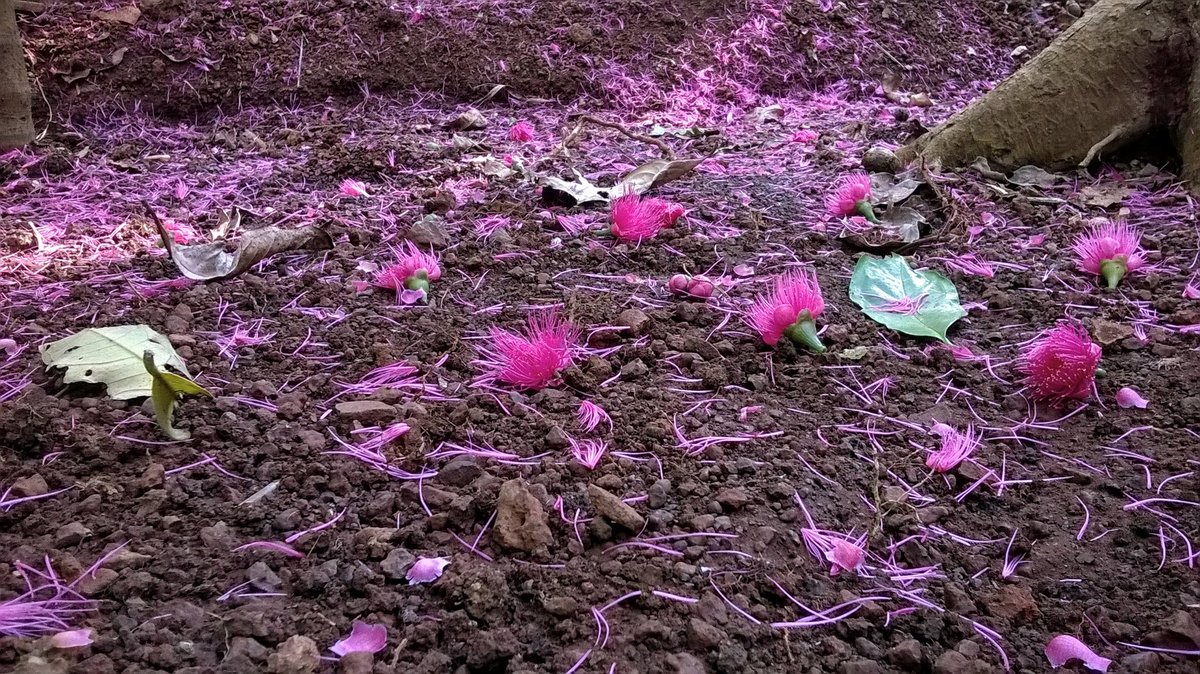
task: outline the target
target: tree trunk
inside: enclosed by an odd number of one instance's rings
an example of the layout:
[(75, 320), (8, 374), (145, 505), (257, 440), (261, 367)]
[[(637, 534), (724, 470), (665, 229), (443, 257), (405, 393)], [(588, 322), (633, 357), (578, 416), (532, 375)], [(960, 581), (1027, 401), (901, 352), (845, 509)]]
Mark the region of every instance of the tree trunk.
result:
[(1193, 21), (1198, 0), (1101, 0), (1050, 45), (992, 91), (897, 153), (907, 162), (919, 156), (939, 160), (945, 166), (964, 166), (983, 156), (1000, 168), (1011, 169), (1031, 163), (1055, 171), (1088, 164), (1103, 153), (1111, 153), (1159, 128), (1171, 131), (1184, 162), (1185, 177), (1194, 181), (1200, 178), (1200, 76), (1194, 69), (1199, 22)]
[(14, 0), (0, 0), (0, 151), (22, 146), (31, 141), (34, 135), (32, 120), (29, 79), (15, 16)]

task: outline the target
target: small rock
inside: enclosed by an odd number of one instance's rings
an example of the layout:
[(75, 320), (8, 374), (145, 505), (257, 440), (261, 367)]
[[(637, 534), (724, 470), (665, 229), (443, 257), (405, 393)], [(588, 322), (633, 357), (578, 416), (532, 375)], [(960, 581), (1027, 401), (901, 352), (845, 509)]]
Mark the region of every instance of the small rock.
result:
[(76, 586), (80, 593), (89, 596), (95, 596), (101, 593), (120, 577), (118, 572), (107, 568), (100, 568), (89, 574), (85, 574), (76, 582)]
[(699, 651), (706, 651), (718, 645), (727, 638), (724, 632), (718, 628), (698, 618), (691, 618), (688, 625), (688, 642), (691, 647)]
[(913, 638), (903, 641), (887, 651), (887, 659), (892, 663), (900, 667), (911, 670), (917, 670), (922, 666), (924, 659), (921, 643)]
[(1092, 330), (1092, 334), (1101, 345), (1107, 347), (1133, 336), (1133, 329), (1128, 323), (1120, 323), (1103, 319), (1097, 319), (1093, 321)]
[(72, 522), (57, 529), (54, 539), (54, 546), (57, 548), (63, 548), (77, 545), (92, 532), (80, 522)]
[(751, 502), (744, 489), (738, 488), (726, 488), (717, 493), (715, 499), (719, 503), (727, 510), (739, 510)]
[(338, 670), (339, 674), (372, 674), (374, 663), (374, 653), (359, 651), (349, 653), (342, 657), (338, 663)]
[(392, 420), (396, 417), (396, 411), (394, 407), (383, 402), (371, 400), (349, 401), (336, 404), (335, 411), (342, 417), (348, 420), (369, 423), (385, 423)]
[(385, 559), (381, 563), (381, 569), (386, 576), (393, 580), (401, 580), (405, 579), (407, 571), (415, 561), (415, 556), (408, 551), (402, 548), (395, 548), (390, 551)]
[(165, 468), (162, 464), (156, 463), (151, 463), (145, 470), (140, 477), (135, 483), (135, 487), (141, 492), (146, 491), (160, 487), (164, 484), (165, 478)]
[(640, 532), (645, 524), (644, 518), (635, 510), (618, 497), (596, 485), (592, 484), (588, 488), (589, 498), (593, 506), (600, 515), (610, 522), (632, 532)]
[(944, 506), (928, 506), (917, 510), (917, 518), (920, 523), (927, 525), (937, 522), (949, 514), (950, 509)]
[(636, 336), (644, 333), (650, 322), (650, 318), (642, 311), (636, 308), (631, 308), (625, 310), (618, 315), (616, 324), (627, 329), (629, 333)]
[(641, 360), (633, 360), (623, 365), (620, 372), (623, 378), (628, 379), (636, 379), (646, 375), (649, 371), (649, 367)]
[(252, 383), (249, 389), (250, 396), (260, 399), (274, 398), (278, 395), (278, 391), (274, 385), (270, 382), (265, 380), (259, 380)]
[(693, 334), (685, 336), (682, 341), (682, 346), (684, 351), (698, 354), (707, 361), (715, 361), (720, 359), (720, 352), (707, 340), (701, 336)]
[(126, 546), (114, 553), (105, 561), (103, 566), (118, 571), (127, 568), (140, 568), (153, 559), (150, 555), (138, 553)]
[(268, 671), (272, 674), (310, 674), (316, 671), (320, 663), (320, 652), (315, 642), (306, 636), (296, 635), (291, 637), (286, 641), (273, 653), (268, 657)]
[(10, 490), (9, 496), (16, 498), (38, 496), (46, 494), (50, 491), (47, 483), (43, 477), (38, 474), (37, 474), (18, 480), (13, 484)]
[(1065, 9), (1068, 14), (1074, 17), (1080, 17), (1083, 15), (1083, 11), (1080, 5), (1074, 0), (1070, 0), (1065, 4)]
[(315, 451), (319, 451), (324, 449), (327, 443), (325, 435), (313, 430), (301, 430), (297, 432), (297, 437), (306, 448)]
[(218, 522), (210, 527), (204, 527), (199, 532), (199, 536), (204, 546), (210, 549), (229, 549), (234, 548), (232, 535), (227, 525), (223, 522)]
[(1037, 604), (1028, 588), (1020, 585), (1003, 585), (995, 597), (987, 602), (987, 608), (991, 614), (1020, 624), (1030, 622), (1037, 619), (1041, 614)]
[(885, 671), (877, 662), (869, 660), (855, 660), (841, 663), (838, 670), (840, 674), (884, 674)]
[(265, 562), (259, 561), (252, 565), (247, 571), (247, 578), (253, 586), (264, 592), (273, 592), (278, 590), (282, 584), (282, 580)]
[(564, 431), (559, 426), (552, 426), (545, 436), (544, 441), (547, 447), (553, 449), (561, 449), (567, 447), (569, 443), (568, 439)]
[(862, 161), (863, 168), (869, 172), (873, 173), (878, 172), (895, 173), (899, 171), (903, 168), (903, 164), (895, 154), (890, 150), (880, 147), (872, 147), (865, 152)]
[(702, 661), (688, 653), (675, 653), (667, 656), (667, 663), (670, 668), (670, 674), (707, 674), (708, 670)]
[(406, 238), (417, 246), (442, 248), (446, 246), (448, 242), (447, 236), (442, 226), (443, 219), (439, 216), (431, 214), (424, 217), (410, 228)]
[(530, 492), (527, 484), (522, 478), (505, 481), (501, 487), (497, 501), (497, 512), (494, 533), (496, 542), (500, 547), (512, 550), (537, 554), (544, 553), (554, 542), (553, 536), (548, 524), (547, 517), (541, 504)]
[(961, 674), (966, 671), (969, 664), (968, 659), (960, 653), (954, 650), (950, 650), (943, 653), (936, 661), (933, 668), (933, 674)]
[(252, 662), (258, 662), (265, 661), (270, 654), (269, 650), (256, 640), (250, 637), (236, 636), (230, 640), (230, 645), (225, 658), (231, 658), (242, 656)]
[(460, 456), (447, 463), (437, 474), (437, 480), (450, 486), (465, 487), (482, 475), (484, 471), (471, 456)]
[(186, 333), (189, 331), (190, 325), (186, 319), (176, 315), (170, 315), (164, 320), (164, 325), (166, 332), (175, 334)]
[(1161, 658), (1158, 653), (1150, 652), (1142, 652), (1129, 655), (1121, 659), (1122, 671), (1129, 672), (1132, 674), (1154, 674), (1161, 668)]

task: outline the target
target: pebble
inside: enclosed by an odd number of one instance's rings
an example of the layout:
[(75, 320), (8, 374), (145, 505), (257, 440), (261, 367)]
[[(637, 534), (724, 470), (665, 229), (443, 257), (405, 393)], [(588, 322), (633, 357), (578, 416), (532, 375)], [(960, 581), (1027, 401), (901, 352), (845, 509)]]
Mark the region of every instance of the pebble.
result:
[(597, 513), (610, 522), (634, 533), (641, 531), (645, 524), (645, 519), (635, 510), (618, 497), (597, 485), (593, 484), (588, 486), (588, 496)]
[(530, 492), (528, 484), (523, 479), (517, 478), (503, 483), (500, 489), (496, 507), (497, 512), (493, 538), (500, 547), (512, 550), (537, 554), (544, 554), (554, 542), (553, 535), (549, 527), (547, 517), (541, 504)]
[(388, 554), (386, 558), (380, 563), (380, 567), (385, 576), (393, 580), (401, 580), (405, 579), (407, 571), (415, 561), (415, 556), (410, 552), (402, 548), (393, 548)]
[(616, 324), (627, 329), (629, 333), (635, 336), (643, 334), (649, 326), (650, 319), (642, 310), (635, 308), (629, 308), (620, 313), (617, 318)]
[(715, 498), (717, 503), (724, 508), (730, 510), (740, 510), (750, 503), (750, 499), (743, 488), (725, 488), (717, 493)]
[(28, 477), (18, 480), (12, 485), (9, 496), (15, 498), (39, 496), (49, 493), (49, 488), (47, 483), (43, 477), (37, 473)]
[(86, 527), (81, 523), (77, 522), (72, 522), (57, 529), (54, 538), (54, 546), (59, 549), (73, 546), (83, 541), (87, 536), (91, 534), (91, 530)]
[(953, 650), (945, 652), (934, 661), (933, 674), (962, 674), (967, 668), (969, 664), (969, 660), (962, 654)]
[(379, 401), (371, 400), (363, 400), (361, 401), (349, 401), (336, 404), (335, 409), (338, 415), (348, 420), (368, 423), (389, 422), (396, 418), (396, 411), (393, 406)]
[(291, 637), (286, 641), (273, 653), (268, 657), (268, 673), (273, 674), (310, 674), (316, 671), (320, 663), (320, 652), (315, 642), (306, 636), (296, 635)]
[(899, 643), (887, 651), (887, 660), (900, 667), (910, 670), (916, 670), (920, 669), (924, 661), (924, 656), (921, 643), (914, 639), (909, 639)]

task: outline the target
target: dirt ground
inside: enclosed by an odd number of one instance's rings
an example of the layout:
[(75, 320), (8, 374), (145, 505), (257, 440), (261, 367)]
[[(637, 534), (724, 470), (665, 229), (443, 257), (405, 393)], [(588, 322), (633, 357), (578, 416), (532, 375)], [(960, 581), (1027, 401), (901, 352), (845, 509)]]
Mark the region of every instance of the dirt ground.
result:
[[(1043, 647), (1057, 634), (1075, 635), (1123, 672), (1196, 673), (1200, 612), (1197, 541), (1200, 302), (1193, 295), (1200, 238), (1192, 200), (1169, 169), (1133, 160), (1027, 187), (975, 172), (935, 174), (907, 203), (929, 226), (909, 262), (946, 273), (970, 313), (949, 331), (954, 347), (889, 331), (862, 314), (846, 295), (858, 248), (823, 205), (830, 186), (876, 144), (891, 147), (944, 118), (1022, 63), (1083, 9), (1074, 3), (935, 2), (900, 8), (889, 2), (686, 1), (377, 3), (360, 0), (145, 1), (135, 17), (119, 4), (59, 3), (19, 18), (38, 83), (39, 142), (0, 157), (0, 337), (14, 340), (0, 366), (0, 494), (40, 497), (0, 508), (0, 602), (24, 591), (16, 563), (49, 564), (97, 605), (70, 623), (95, 630), (91, 646), (58, 650), (35, 638), (0, 637), (0, 670), (24, 672), (430, 672), (814, 673), (1050, 671)], [(101, 389), (65, 388), (43, 370), (37, 347), (88, 327), (145, 324), (166, 335), (214, 399), (188, 398), (176, 417), (193, 439), (173, 443), (156, 427), (150, 405), (111, 400)], [(533, 183), (489, 169), (498, 163), (609, 185), (659, 152), (652, 144), (589, 126), (563, 148), (581, 113), (612, 119), (666, 143), (678, 157), (709, 157), (692, 173), (654, 191), (688, 211), (671, 229), (634, 247), (601, 235), (606, 209), (548, 206)], [(246, 227), (322, 225), (334, 235), (333, 251), (276, 255), (235, 280), (208, 284), (186, 281), (163, 251), (144, 201), (184, 240), (204, 239), (222, 209), (243, 208)], [(492, 326), (518, 330), (531, 311), (555, 307), (583, 331), (581, 355), (555, 385), (536, 392), (478, 387), (477, 347)], [(1028, 403), (1013, 365), (1024, 344), (1065, 317), (1081, 320), (1104, 349), (1096, 398), (1056, 409)], [(741, 315), (777, 274), (802, 264), (815, 268), (825, 299), (825, 354), (762, 344)], [(1104, 291), (1076, 269), (1069, 246), (1088, 218), (1122, 216), (1142, 231), (1151, 267)], [(393, 292), (371, 289), (372, 270), (406, 239), (438, 252), (443, 272), (425, 305), (399, 305)], [(835, 574), (805, 549), (800, 500), (819, 528), (866, 536), (871, 570)], [(943, 476), (925, 468), (934, 420), (984, 434), (974, 460)], [(370, 427), (411, 427), (383, 449), (390, 473), (339, 451)], [(386, 649), (339, 659), (328, 650), (358, 620), (387, 626)], [(674, 273), (708, 274), (718, 290), (707, 302), (670, 295), (665, 284)], [(403, 361), (416, 369), (408, 384), (354, 389), (373, 369)], [(604, 439), (610, 448), (593, 471), (571, 459), (569, 439)], [(409, 585), (404, 575), (420, 556), (451, 560), (435, 583)], [(583, 400), (602, 406), (613, 420), (587, 433), (576, 416)], [(243, 544), (284, 539), (332, 520), (293, 543), (301, 559)], [(461, 132), (444, 125), (473, 106), (489, 124)], [(1115, 392), (1130, 385), (1150, 402), (1146, 409), (1117, 407)], [(461, 446), (497, 448), (518, 460), (451, 455)], [(993, 276), (964, 271), (965, 254), (995, 263)], [(339, 194), (344, 179), (363, 181), (366, 197)], [(531, 122), (533, 140), (509, 138), (518, 120)], [(507, 517), (515, 493), (525, 516)], [(97, 571), (91, 563), (123, 544)], [(915, 569), (912, 579), (879, 569)]]

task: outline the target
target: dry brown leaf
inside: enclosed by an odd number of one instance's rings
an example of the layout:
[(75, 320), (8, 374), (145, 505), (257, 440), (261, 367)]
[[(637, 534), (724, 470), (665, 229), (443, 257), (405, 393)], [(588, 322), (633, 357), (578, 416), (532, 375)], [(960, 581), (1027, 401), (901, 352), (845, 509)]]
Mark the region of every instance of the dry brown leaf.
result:
[(640, 195), (652, 189), (682, 177), (691, 171), (706, 158), (698, 159), (674, 160), (670, 161), (663, 159), (654, 160), (636, 168), (624, 177), (612, 190), (613, 194), (623, 194), (631, 192)]
[(118, 22), (132, 25), (136, 23), (141, 15), (141, 11), (136, 5), (130, 5), (112, 10), (99, 10), (94, 13), (95, 17), (105, 21)]
[(444, 125), (448, 128), (459, 131), (466, 131), (486, 128), (488, 125), (488, 121), (481, 112), (473, 108), (470, 108), (449, 121)]
[(239, 238), (236, 250), (229, 251), (225, 240), (195, 245), (176, 245), (172, 236), (155, 217), (157, 227), (164, 246), (180, 271), (189, 279), (203, 281), (228, 279), (240, 275), (262, 260), (277, 253), (295, 250), (328, 250), (333, 248), (332, 237), (323, 229), (316, 225), (297, 229), (285, 229), (270, 227), (247, 231)]
[(1085, 205), (1107, 208), (1119, 204), (1134, 191), (1130, 188), (1115, 184), (1082, 187), (1080, 194)]

